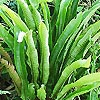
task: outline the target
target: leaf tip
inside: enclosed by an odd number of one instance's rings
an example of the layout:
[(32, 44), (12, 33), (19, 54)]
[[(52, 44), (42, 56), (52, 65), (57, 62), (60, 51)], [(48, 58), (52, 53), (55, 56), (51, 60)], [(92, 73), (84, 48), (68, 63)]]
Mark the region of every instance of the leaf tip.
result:
[(90, 55), (87, 59), (85, 64), (84, 65), (85, 68), (89, 68), (91, 60), (91, 56)]

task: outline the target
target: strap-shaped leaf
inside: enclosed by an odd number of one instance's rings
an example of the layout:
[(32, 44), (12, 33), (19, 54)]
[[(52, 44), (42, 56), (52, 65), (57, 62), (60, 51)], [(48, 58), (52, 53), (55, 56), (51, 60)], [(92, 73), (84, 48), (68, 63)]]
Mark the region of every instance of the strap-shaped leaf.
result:
[[(72, 52), (75, 47), (76, 45), (75, 44), (77, 43), (75, 37), (76, 37), (77, 34), (79, 36), (81, 32), (79, 33), (78, 34), (79, 30), (83, 27), (81, 26), (85, 26), (88, 22), (90, 19), (92, 15), (93, 17), (93, 15), (97, 10), (100, 6), (100, 4), (96, 4), (98, 5), (95, 5), (91, 8), (88, 10), (83, 12), (83, 20), (80, 26), (77, 30), (70, 38), (66, 46), (66, 47), (63, 59), (65, 59), (65, 57), (67, 53), (69, 48), (73, 42), (75, 38), (75, 41), (76, 43), (73, 44), (73, 47), (71, 47), (72, 51), (71, 49)], [(75, 3), (74, 5), (73, 3), (73, 8), (78, 1), (79, 0), (77, 0), (77, 2), (75, 1), (72, 2)], [(73, 10), (74, 12), (74, 9)], [(63, 63), (63, 62), (62, 61), (62, 63)]]
[(66, 16), (67, 8), (69, 5), (73, 0), (62, 0), (60, 6), (58, 17), (56, 24), (56, 35), (57, 37), (62, 33), (64, 26)]
[(52, 95), (53, 96), (57, 95), (57, 94), (61, 87), (65, 82), (73, 71), (81, 67), (83, 67), (88, 68), (90, 65), (91, 57), (89, 57), (89, 58), (85, 60), (86, 59), (80, 60), (78, 60), (72, 63), (71, 65), (67, 66), (66, 67), (62, 73), (55, 87), (54, 88)]
[[(72, 9), (72, 5), (74, 0), (72, 0), (69, 4), (67, 9), (65, 21), (65, 25), (67, 25), (72, 19), (71, 15), (72, 16), (73, 15), (71, 11)], [(76, 12), (76, 11), (75, 10), (75, 12)]]
[(72, 9), (71, 10), (72, 16), (70, 17), (74, 18), (77, 14), (77, 9), (79, 0), (73, 0), (72, 5)]
[(91, 27), (90, 25), (89, 27), (88, 27), (82, 32), (80, 31), (77, 35), (74, 42), (73, 43), (70, 49), (69, 54), (71, 54), (76, 46), (77, 46), (77, 42), (78, 43), (81, 38), (82, 40), (82, 38)]
[(13, 43), (14, 39), (13, 36), (9, 33), (8, 32), (4, 27), (4, 26), (0, 24), (0, 38), (1, 36), (4, 40), (4, 41), (12, 51), (13, 53), (14, 47), (14, 41)]
[(2, 18), (7, 24), (11, 29), (13, 29), (13, 25), (9, 19), (4, 13), (1, 9), (0, 11), (0, 15)]
[(80, 87), (85, 85), (89, 86), (88, 85), (95, 83), (93, 82), (100, 82), (100, 72), (96, 72), (98, 73), (94, 73), (84, 76), (75, 82), (64, 86), (61, 92), (58, 94), (57, 99), (57, 100), (61, 100), (59, 99), (62, 98), (71, 88), (76, 87)]
[(98, 9), (100, 8), (100, 2), (96, 4), (88, 10), (84, 11), (83, 17), (84, 21), (81, 23), (87, 23), (83, 25), (85, 26), (87, 24), (89, 18), (90, 20), (91, 17), (97, 10)]
[(37, 80), (39, 75), (38, 66), (39, 68), (38, 57), (37, 50), (36, 50), (33, 38), (32, 37), (32, 31), (31, 31), (27, 32), (27, 33), (25, 37), (26, 42), (28, 47), (27, 48), (27, 54), (29, 61), (32, 75), (32, 80), (36, 86), (37, 84)]
[(48, 39), (48, 31), (44, 23), (42, 21), (39, 26), (39, 36), (40, 40), (41, 52), (41, 57), (40, 70), (42, 81), (42, 83), (46, 84), (48, 80), (49, 74), (49, 57), (50, 53), (49, 52)]
[(17, 1), (21, 8), (23, 12), (25, 20), (26, 23), (29, 28), (30, 29), (35, 30), (35, 24), (30, 10), (27, 4), (24, 0), (17, 0)]
[(48, 30), (49, 32), (49, 27), (50, 17), (50, 13), (47, 3), (41, 3), (41, 5), (43, 12), (45, 23)]
[(24, 100), (26, 100), (28, 96), (28, 86), (27, 73), (25, 61), (24, 45), (24, 41), (23, 41), (20, 43), (17, 42), (18, 36), (20, 32), (19, 28), (15, 26), (14, 31), (15, 32), (14, 37), (14, 59), (17, 72), (21, 80), (22, 85), (21, 92), (21, 98)]
[(97, 22), (92, 25), (91, 26), (91, 27), (86, 33), (83, 37), (83, 38), (79, 40), (76, 46), (69, 56), (69, 58), (67, 62), (69, 64), (71, 64), (72, 60), (73, 62), (76, 56), (77, 56), (84, 46), (88, 41), (90, 36), (94, 36), (100, 28), (100, 21)]
[[(86, 93), (100, 86), (100, 82), (93, 82), (95, 83), (85, 86), (84, 86), (80, 88), (79, 88), (75, 91), (71, 93), (63, 99), (66, 100), (70, 100), (75, 97)], [(97, 94), (97, 93), (96, 92), (96, 94)]]
[[(79, 26), (82, 19), (82, 13), (81, 13), (79, 14), (78, 14), (77, 18), (72, 20), (66, 27), (65, 29), (60, 36), (57, 41), (57, 42), (54, 47), (51, 53), (51, 55), (50, 64), (53, 65), (56, 60), (56, 59), (63, 47), (66, 42), (67, 39), (69, 39), (67, 38), (73, 34), (73, 33), (78, 27)], [(54, 56), (54, 54), (55, 54), (55, 55)]]
[[(74, 32), (68, 41), (68, 43), (66, 45), (64, 54), (61, 61), (62, 61), (61, 67), (63, 67), (60, 69), (64, 69), (63, 65), (65, 61), (65, 65), (67, 63), (67, 59), (65, 59), (66, 56), (66, 58), (69, 56), (67, 54), (71, 54), (76, 46), (79, 40), (83, 37), (86, 32), (85, 31), (89, 29), (91, 27), (86, 28), (86, 30), (85, 29), (84, 33), (83, 32), (81, 36), (80, 37), (81, 32), (79, 32), (82, 27), (84, 26), (84, 28), (86, 24), (87, 24), (91, 17), (97, 10), (100, 6), (99, 4), (95, 5), (91, 8), (88, 10), (83, 12), (83, 20), (81, 24), (78, 29)], [(60, 60), (58, 59), (61, 58), (61, 53), (58, 58), (57, 57), (56, 61)], [(72, 3), (77, 3), (78, 1), (79, 0), (75, 1), (76, 2), (72, 1), (74, 2)], [(88, 12), (88, 13), (87, 14), (87, 12)], [(62, 50), (62, 52), (63, 52), (63, 51)], [(69, 52), (70, 50), (70, 53)]]
[[(99, 37), (100, 39), (100, 32), (98, 32), (92, 39), (89, 43), (88, 44), (86, 47), (85, 51), (84, 49), (83, 57), (84, 57), (90, 48), (97, 40)], [(91, 42), (92, 40), (93, 44), (91, 44)]]
[(33, 17), (34, 21), (37, 28), (38, 29), (39, 29), (39, 25), (41, 21), (41, 19), (42, 19), (40, 14), (37, 9), (33, 6), (31, 2), (30, 3), (32, 7), (32, 12), (31, 10)]
[[(54, 65), (57, 58), (61, 52), (62, 48), (63, 50), (64, 45), (70, 36), (76, 31), (80, 24), (82, 19), (82, 13), (79, 13), (76, 19), (72, 19), (68, 25), (67, 25), (65, 29), (60, 36), (57, 41), (51, 53), (50, 60), (50, 81), (53, 80), (54, 76), (53, 76), (55, 73), (56, 69)], [(52, 81), (51, 83), (53, 83)]]
[[(97, 10), (99, 7), (100, 9), (100, 3), (99, 3), (95, 5), (91, 8), (90, 9), (83, 12), (83, 20), (80, 26), (80, 29), (83, 25), (85, 28), (85, 26), (90, 19)], [(83, 37), (86, 32), (91, 26), (87, 28), (86, 28), (84, 33), (82, 33), (81, 37), (80, 34), (81, 32), (78, 34), (75, 40), (75, 41), (72, 46), (70, 52), (72, 52), (76, 46), (79, 40)]]
[(19, 27), (22, 31), (26, 32), (30, 30), (28, 28), (18, 15), (18, 14), (13, 11), (6, 6), (4, 5), (0, 5), (0, 9), (1, 9), (7, 13), (10, 17), (11, 19), (14, 23), (15, 25), (16, 23), (17, 27)]

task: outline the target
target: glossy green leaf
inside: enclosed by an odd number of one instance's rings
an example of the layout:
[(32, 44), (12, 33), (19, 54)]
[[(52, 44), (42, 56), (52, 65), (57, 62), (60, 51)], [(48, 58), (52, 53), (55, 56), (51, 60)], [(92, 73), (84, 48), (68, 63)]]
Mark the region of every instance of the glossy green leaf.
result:
[(77, 46), (77, 42), (78, 43), (81, 38), (82, 40), (82, 38), (91, 27), (91, 26), (87, 27), (83, 32), (79, 32), (76, 37), (75, 40), (72, 45), (70, 49), (69, 54), (71, 54), (76, 46)]
[[(63, 99), (66, 100), (70, 100), (77, 96), (84, 94), (100, 86), (100, 82), (93, 82), (95, 83), (85, 86), (84, 86), (75, 90), (75, 91), (71, 93)], [(96, 92), (96, 94), (97, 94), (97, 93)], [(97, 99), (96, 98), (96, 100), (97, 100)]]
[(88, 41), (90, 37), (90, 36), (94, 36), (100, 28), (100, 21), (97, 22), (92, 25), (91, 26), (90, 28), (82, 38), (82, 39), (79, 40), (76, 46), (69, 56), (69, 58), (67, 62), (67, 64), (71, 64), (72, 60), (73, 62), (76, 56), (77, 56), (84, 46)]
[(94, 83), (95, 82), (100, 82), (100, 77), (99, 79), (100, 75), (100, 72), (96, 72), (98, 73), (94, 73), (84, 76), (75, 82), (64, 86), (60, 93), (58, 94), (57, 98), (58, 100), (64, 96), (71, 88), (75, 87), (79, 87), (87, 85), (87, 86)]
[[(83, 25), (85, 27), (87, 23), (97, 10), (99, 7), (100, 9), (100, 4), (97, 4), (95, 5), (88, 10), (84, 11), (83, 14), (83, 20), (81, 24), (79, 30)], [(71, 48), (70, 53), (73, 51), (77, 44), (79, 40), (83, 37), (87, 30), (90, 30), (88, 29), (92, 26), (89, 27), (84, 30), (86, 31), (84, 31), (81, 33), (82, 32), (78, 33), (78, 34), (76, 38), (74, 43), (73, 44)], [(81, 36), (79, 35), (82, 34)]]
[(26, 23), (29, 28), (30, 29), (35, 30), (35, 24), (30, 10), (27, 4), (24, 0), (17, 0), (17, 1), (23, 12), (25, 20)]
[(37, 28), (38, 29), (39, 29), (39, 25), (42, 20), (41, 16), (37, 9), (33, 6), (31, 2), (30, 1), (32, 8), (32, 13), (35, 24)]
[(43, 12), (45, 23), (48, 30), (49, 32), (49, 27), (50, 17), (50, 13), (47, 3), (41, 3), (41, 5)]
[(48, 31), (44, 23), (42, 21), (39, 26), (39, 34), (40, 42), (41, 52), (40, 50), (41, 54), (41, 59), (40, 68), (40, 72), (42, 80), (42, 83), (45, 84), (47, 83), (49, 75), (49, 57), (50, 53), (49, 52), (48, 39)]
[[(76, 46), (79, 40), (82, 38), (83, 35), (82, 36), (80, 36), (81, 32), (79, 32), (82, 27), (82, 26), (86, 26), (86, 24), (87, 24), (91, 17), (97, 10), (99, 8), (99, 4), (98, 4), (89, 9), (88, 11), (85, 11), (83, 12), (83, 20), (80, 26), (74, 33), (74, 34), (70, 37), (70, 39), (68, 40), (68, 43), (66, 44), (65, 52), (64, 52), (64, 55), (62, 60), (62, 65), (63, 65), (64, 61), (65, 60), (65, 64), (67, 62), (67, 59), (65, 59), (66, 55), (68, 56), (67, 54), (69, 49), (71, 54)], [(86, 30), (84, 31), (84, 35)], [(75, 2), (73, 1), (74, 3), (76, 3), (76, 1)], [(89, 27), (88, 29), (91, 28)], [(78, 3), (78, 0), (77, 0)], [(85, 18), (84, 18), (85, 15)], [(87, 13), (87, 12), (89, 12)], [(77, 38), (75, 39), (75, 38)], [(74, 40), (76, 40), (74, 41)], [(82, 33), (83, 34), (83, 33)], [(80, 37), (79, 36), (80, 36)], [(72, 45), (72, 46), (71, 45)], [(58, 59), (59, 59), (59, 58)]]
[(62, 0), (60, 6), (58, 17), (56, 24), (56, 37), (57, 37), (62, 33), (64, 26), (66, 16), (67, 8), (69, 5), (73, 0)]
[[(65, 29), (60, 36), (57, 41), (57, 42), (54, 47), (51, 53), (51, 63), (50, 61), (51, 65), (53, 65), (56, 59), (63, 47), (66, 42), (66, 41), (68, 38), (68, 37), (72, 35), (72, 34), (78, 27), (79, 26), (82, 19), (82, 13), (78, 14), (77, 18), (72, 20), (66, 27)], [(54, 54), (55, 54), (55, 55), (54, 56)]]
[(14, 37), (14, 59), (17, 72), (21, 80), (22, 85), (21, 92), (21, 98), (24, 100), (26, 100), (28, 96), (28, 86), (27, 73), (25, 61), (24, 45), (24, 41), (20, 42), (21, 43), (17, 42), (18, 38), (18, 36), (20, 32), (19, 27), (18, 29), (15, 25), (14, 32), (15, 32)]
[(21, 28), (19, 29), (25, 32), (29, 31), (28, 27), (27, 27), (23, 21), (21, 19), (18, 14), (13, 11), (6, 6), (4, 5), (0, 5), (0, 9), (1, 9), (7, 13), (10, 17), (11, 19), (14, 23), (15, 24), (17, 25), (17, 27)]
[(72, 6), (73, 0), (69, 3), (69, 4), (67, 9), (65, 21), (65, 25), (66, 25), (72, 20), (72, 16), (71, 18), (72, 14), (71, 10), (72, 12)]
[(77, 14), (77, 9), (79, 0), (73, 0), (72, 5), (72, 9), (71, 10), (72, 16), (70, 17), (74, 18)]
[(94, 14), (97, 10), (98, 9), (100, 8), (100, 3), (98, 3), (92, 7), (88, 10), (84, 11), (83, 18), (84, 19), (82, 23), (84, 23), (84, 27), (85, 26), (91, 17), (91, 16), (95, 15)]
[(7, 24), (11, 29), (13, 29), (13, 25), (9, 19), (4, 13), (1, 9), (0, 11), (0, 15), (2, 18)]
[(39, 99), (40, 100), (46, 100), (46, 92), (44, 88), (44, 85), (41, 85), (41, 88), (37, 90), (37, 96)]
[[(84, 57), (92, 45), (95, 43), (100, 36), (100, 32), (99, 32), (92, 38), (93, 39), (89, 42), (84, 51), (83, 56)], [(91, 44), (91, 42), (92, 40), (93, 44)]]
[[(92, 100), (99, 100), (98, 96), (99, 94), (98, 88), (100, 87), (96, 88), (96, 89), (90, 91), (90, 95), (89, 99)], [(100, 85), (99, 84), (99, 86), (100, 86)]]
[[(79, 13), (76, 19), (71, 20), (69, 24), (67, 25), (65, 29), (60, 36), (57, 41), (51, 53), (50, 60), (50, 75), (51, 73), (50, 77), (54, 77), (53, 76), (55, 73), (56, 69), (54, 65), (55, 62), (57, 58), (61, 52), (62, 48), (63, 50), (64, 45), (67, 41), (70, 36), (76, 31), (80, 24), (82, 19), (82, 13)], [(52, 79), (54, 78), (50, 78), (50, 80)]]
[(4, 41), (12, 51), (13, 53), (14, 47), (14, 41), (13, 43), (14, 39), (13, 36), (9, 33), (8, 32), (4, 27), (4, 26), (0, 24), (0, 38), (1, 36), (4, 40)]
[(38, 57), (37, 51), (35, 47), (34, 41), (32, 37), (32, 31), (31, 31), (27, 32), (27, 33), (25, 37), (26, 42), (28, 47), (27, 48), (27, 54), (30, 66), (31, 70), (32, 78), (32, 80), (36, 86), (37, 84), (37, 80), (39, 75), (38, 66), (39, 68)]
[(86, 59), (80, 60), (78, 60), (72, 63), (71, 65), (67, 66), (66, 67), (62, 73), (55, 87), (54, 88), (52, 95), (53, 96), (57, 95), (57, 94), (59, 91), (61, 87), (66, 81), (72, 72), (77, 69), (81, 67), (83, 67), (88, 68), (90, 65), (91, 57), (89, 57), (89, 58), (85, 60)]
[[(55, 28), (55, 24), (57, 20), (58, 12), (59, 14), (60, 2), (62, 0), (55, 0), (54, 3), (55, 7), (54, 8), (54, 12), (51, 18), (50, 28), (49, 37), (49, 46), (51, 51), (56, 41), (55, 35), (56, 36), (55, 32), (56, 32)], [(52, 13), (51, 12), (51, 14), (52, 14)], [(54, 41), (54, 42), (53, 43), (53, 41)]]

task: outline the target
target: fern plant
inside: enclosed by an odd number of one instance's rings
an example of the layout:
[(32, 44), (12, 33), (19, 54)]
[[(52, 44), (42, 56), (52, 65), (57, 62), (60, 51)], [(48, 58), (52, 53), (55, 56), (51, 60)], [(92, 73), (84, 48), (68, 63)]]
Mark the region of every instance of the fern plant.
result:
[[(83, 76), (85, 74), (81, 74), (81, 77), (74, 79), (70, 79), (70, 76), (74, 76), (74, 78), (78, 75), (81, 69), (89, 68), (91, 60), (91, 55), (88, 51), (91, 47), (98, 39), (100, 36), (100, 20), (94, 23), (89, 25), (88, 23), (90, 19), (99, 8), (100, 4), (99, 0), (98, 0), (88, 9), (82, 12), (77, 13), (77, 9), (79, 0), (23, 0), (16, 0), (17, 2), (18, 14), (3, 4), (0, 5), (0, 15), (7, 25), (7, 27), (0, 24), (0, 36), (3, 40), (8, 46), (14, 56), (14, 59), (12, 59), (7, 52), (3, 47), (1, 42), (0, 49), (0, 56), (1, 54), (0, 62), (2, 66), (6, 68), (15, 86), (16, 91), (22, 100), (35, 100), (37, 99), (42, 100), (46, 100), (50, 99), (55, 100), (71, 100), (80, 95), (88, 92), (100, 86), (100, 72), (91, 73), (91, 74)], [(53, 14), (50, 13), (50, 5), (54, 6)], [(90, 37), (94, 43), (91, 45)], [(88, 56), (86, 55), (88, 52)]]

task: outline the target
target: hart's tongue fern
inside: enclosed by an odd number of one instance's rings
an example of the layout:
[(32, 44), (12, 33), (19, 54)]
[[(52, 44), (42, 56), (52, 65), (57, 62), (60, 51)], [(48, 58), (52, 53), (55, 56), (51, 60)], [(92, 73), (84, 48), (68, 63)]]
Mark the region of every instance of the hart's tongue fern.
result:
[[(79, 0), (16, 0), (18, 8), (18, 14), (3, 4), (0, 4), (0, 15), (2, 19), (6, 24), (7, 26), (0, 24), (0, 38), (4, 42), (0, 42), (0, 66), (5, 67), (15, 86), (15, 88), (22, 100), (36, 100), (37, 98), (41, 100), (48, 100), (48, 98), (54, 100), (68, 100), (80, 95), (88, 92), (100, 86), (100, 72), (96, 73), (90, 73), (88, 76), (87, 74), (86, 68), (89, 68), (91, 60), (92, 60), (90, 55), (93, 55), (89, 51), (95, 42), (99, 39), (100, 35), (100, 20), (92, 24), (88, 23), (96, 11), (100, 8), (100, 4), (99, 0), (96, 1), (90, 8), (82, 12), (82, 11), (78, 13), (77, 9), (79, 6)], [(4, 45), (6, 44), (14, 58), (9, 56)], [(82, 73), (79, 72), (82, 70)]]

